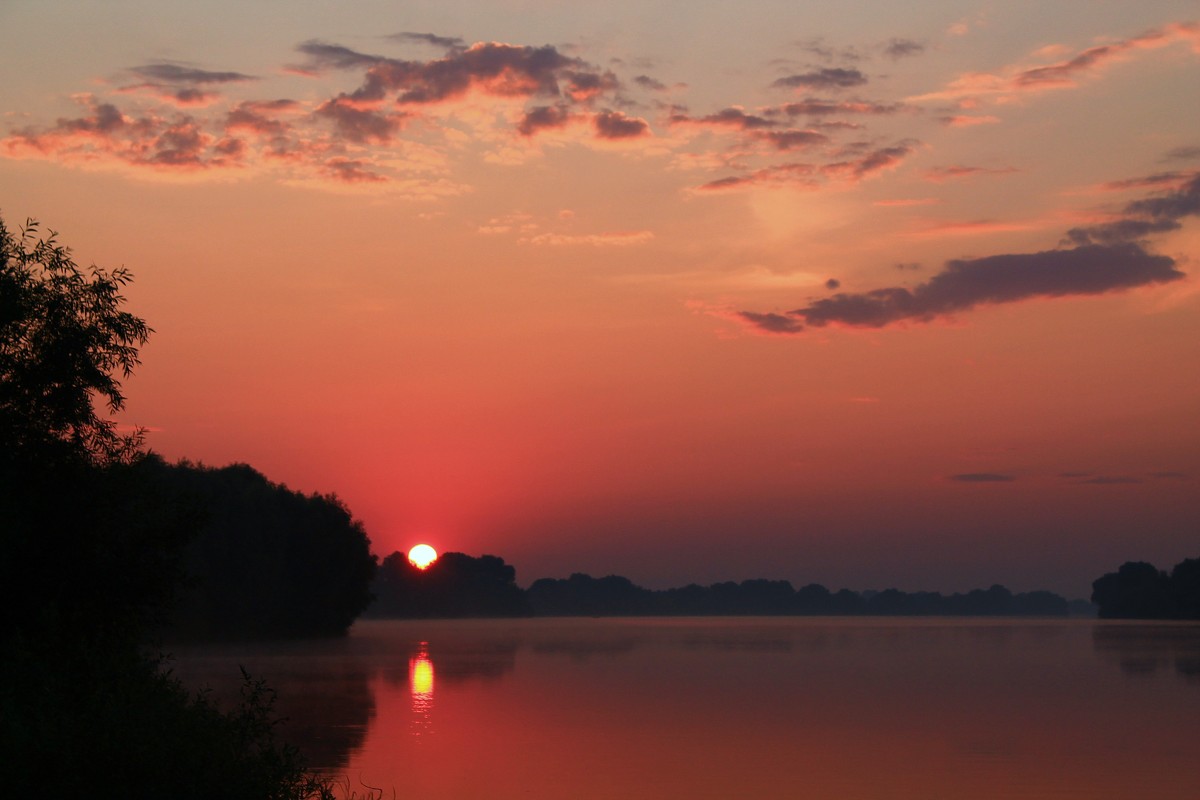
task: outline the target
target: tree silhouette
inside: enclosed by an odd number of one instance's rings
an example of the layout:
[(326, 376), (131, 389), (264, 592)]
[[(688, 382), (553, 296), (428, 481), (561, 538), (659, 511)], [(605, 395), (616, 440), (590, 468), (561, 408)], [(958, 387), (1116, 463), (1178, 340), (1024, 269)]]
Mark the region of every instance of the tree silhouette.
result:
[(127, 271), (81, 270), (53, 235), (37, 239), (38, 224), (30, 222), (14, 236), (0, 219), (0, 754), (6, 763), (5, 790), (16, 797), (52, 791), (61, 796), (301, 798), (324, 792), (305, 776), (295, 752), (274, 741), (270, 695), (261, 683), (249, 682), (242, 706), (228, 714), (184, 690), (148, 652), (148, 632), (170, 600), (181, 576), (181, 548), (194, 532), (196, 520), (141, 455), (141, 432), (122, 433), (96, 402), (111, 415), (124, 407), (121, 383), (138, 363), (138, 349), (152, 332), (143, 320), (122, 309)]
[(140, 432), (119, 435), (115, 421), (101, 416), (92, 402), (98, 397), (112, 414), (124, 407), (121, 378), (127, 378), (139, 363), (138, 350), (152, 331), (142, 319), (122, 309), (122, 289), (133, 277), (123, 267), (109, 272), (93, 265), (86, 273), (72, 260), (70, 250), (58, 243), (54, 231), (44, 238), (37, 238), (39, 227), (32, 219), (14, 236), (0, 219), (0, 433), (4, 446), (11, 449), (42, 448), (55, 443), (68, 444), (73, 455), (98, 463), (126, 460), (137, 452), (141, 442)]

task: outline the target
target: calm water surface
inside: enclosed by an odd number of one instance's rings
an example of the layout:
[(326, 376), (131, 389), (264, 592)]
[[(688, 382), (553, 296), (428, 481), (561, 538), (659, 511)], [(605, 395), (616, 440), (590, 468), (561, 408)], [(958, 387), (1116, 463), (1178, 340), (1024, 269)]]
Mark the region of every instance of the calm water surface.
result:
[(288, 738), (300, 745), (311, 763), (361, 793), (373, 786), (396, 798), (942, 798), (1200, 798), (1200, 626), (1077, 621), (773, 618), (551, 619), (508, 621), (379, 621), (358, 623), (346, 641), (177, 648), (175, 670), (188, 684), (210, 686), (218, 696), (236, 691), (239, 663), (278, 689)]

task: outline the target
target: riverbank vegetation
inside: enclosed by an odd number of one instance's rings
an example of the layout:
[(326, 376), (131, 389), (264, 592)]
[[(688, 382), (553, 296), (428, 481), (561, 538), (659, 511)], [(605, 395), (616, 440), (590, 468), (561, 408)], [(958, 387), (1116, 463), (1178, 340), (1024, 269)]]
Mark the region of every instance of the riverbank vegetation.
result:
[(328, 787), (310, 777), (294, 749), (276, 740), (271, 689), (247, 675), (241, 706), (225, 710), (188, 691), (165, 670), (154, 640), (187, 577), (186, 551), (204, 528), (207, 508), (145, 452), (141, 431), (120, 429), (111, 417), (125, 406), (121, 383), (139, 363), (138, 354), (152, 331), (145, 321), (125, 310), (122, 290), (131, 277), (125, 270), (81, 269), (52, 233), (42, 236), (35, 222), (11, 233), (0, 219), (0, 521), (0, 752), (5, 756), (5, 791), (13, 796), (284, 799), (331, 796)]

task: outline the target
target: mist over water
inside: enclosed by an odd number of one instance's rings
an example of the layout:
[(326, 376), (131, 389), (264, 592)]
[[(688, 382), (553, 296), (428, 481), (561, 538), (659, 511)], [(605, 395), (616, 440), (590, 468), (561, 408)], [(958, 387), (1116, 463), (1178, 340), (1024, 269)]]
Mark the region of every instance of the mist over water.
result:
[(420, 798), (520, 797), (1099, 798), (1187, 797), (1200, 795), (1200, 629), (1198, 625), (1008, 620), (833, 618), (655, 618), (359, 622), (344, 641), (195, 647), (177, 651), (176, 670), (188, 683), (211, 685), (217, 694), (238, 684), (237, 663), (278, 688), (285, 730), (315, 765), (361, 793), (368, 786)]

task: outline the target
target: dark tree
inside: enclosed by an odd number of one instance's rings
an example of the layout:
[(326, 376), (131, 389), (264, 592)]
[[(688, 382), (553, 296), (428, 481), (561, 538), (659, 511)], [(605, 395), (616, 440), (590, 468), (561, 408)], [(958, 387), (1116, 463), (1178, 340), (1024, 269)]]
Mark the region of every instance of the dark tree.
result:
[(526, 616), (531, 612), (525, 594), (516, 584), (514, 568), (496, 556), (484, 555), (478, 558), (455, 552), (444, 553), (423, 571), (410, 563), (404, 553), (395, 552), (383, 559), (372, 588), (377, 600), (368, 610), (368, 615), (376, 617), (438, 617), (442, 618)]
[(139, 364), (138, 351), (152, 331), (142, 319), (123, 309), (122, 289), (132, 277), (123, 267), (109, 272), (95, 266), (85, 271), (74, 262), (68, 249), (58, 244), (54, 231), (43, 239), (37, 238), (38, 224), (31, 219), (17, 235), (10, 233), (0, 219), (0, 441), (8, 450), (37, 448), (43, 457), (48, 446), (66, 444), (71, 450), (54, 448), (97, 463), (125, 460), (137, 453), (141, 440), (139, 432), (121, 435), (114, 421), (98, 412), (93, 401), (99, 399), (110, 413), (120, 412), (125, 400), (120, 382)]
[(122, 309), (121, 289), (131, 277), (123, 270), (80, 269), (52, 235), (39, 240), (32, 221), (16, 236), (0, 221), (0, 655), (0, 753), (5, 761), (5, 793), (20, 797), (49, 792), (62, 796), (300, 798), (324, 791), (306, 778), (294, 752), (274, 741), (270, 698), (262, 684), (250, 683), (241, 709), (227, 714), (183, 690), (149, 653), (148, 630), (168, 604), (180, 575), (182, 547), (194, 530), (194, 521), (142, 458), (140, 433), (122, 434), (108, 415), (123, 409), (122, 379), (129, 376), (150, 331), (144, 321)]
[(1114, 573), (1109, 573), (1093, 582), (1092, 602), (1098, 606), (1098, 615), (1102, 618), (1169, 618), (1175, 616), (1174, 606), (1170, 594), (1170, 583), (1168, 575), (1147, 562), (1126, 562)]
[(1200, 619), (1200, 557), (1182, 561), (1173, 568), (1170, 577), (1170, 594), (1178, 616), (1185, 619)]
[(293, 638), (343, 635), (371, 600), (369, 588), (377, 564), (363, 527), (335, 495), (303, 494), (274, 483), (249, 466), (238, 464), (216, 469), (182, 462), (173, 466), (151, 457), (159, 481), (187, 499), (203, 523), (185, 551), (186, 584), (170, 630), (172, 636), (205, 639)]

